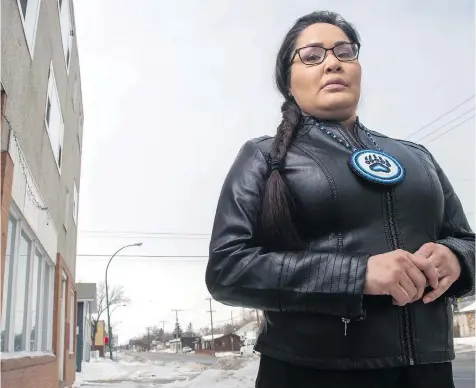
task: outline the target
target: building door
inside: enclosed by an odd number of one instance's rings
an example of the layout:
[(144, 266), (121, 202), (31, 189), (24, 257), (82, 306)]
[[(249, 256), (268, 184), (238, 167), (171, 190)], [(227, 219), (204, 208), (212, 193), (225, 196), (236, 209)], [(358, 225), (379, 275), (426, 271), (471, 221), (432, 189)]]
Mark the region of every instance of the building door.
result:
[(59, 380), (62, 381), (64, 380), (65, 360), (65, 337), (66, 331), (65, 333), (66, 315), (66, 295), (67, 277), (64, 271), (62, 275), (61, 288), (61, 299), (60, 316), (59, 323), (60, 337), (58, 351), (59, 361), (58, 365), (59, 371)]

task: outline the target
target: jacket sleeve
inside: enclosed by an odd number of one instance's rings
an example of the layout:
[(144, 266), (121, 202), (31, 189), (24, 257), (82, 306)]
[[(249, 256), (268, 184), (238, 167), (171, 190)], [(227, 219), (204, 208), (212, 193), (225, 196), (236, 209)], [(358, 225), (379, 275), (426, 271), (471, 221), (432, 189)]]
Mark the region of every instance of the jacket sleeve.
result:
[(271, 251), (260, 245), (257, 232), (263, 192), (268, 174), (268, 165), (264, 156), (255, 141), (249, 141), (241, 149), (225, 180), (218, 202), (210, 245), (209, 258), (205, 277), (208, 289), (214, 299), (225, 304), (271, 311), (317, 313), (353, 318), (363, 316), (362, 299), (368, 254), (348, 254), (340, 252), (296, 251)]
[(444, 193), (444, 218), (442, 228), (437, 243), (444, 245), (450, 249), (457, 257), (461, 266), (461, 274), (459, 278), (450, 288), (446, 294), (456, 298), (474, 294), (475, 246), (475, 236), (469, 225), (461, 203), (446, 175), (436, 161), (433, 159), (434, 164)]

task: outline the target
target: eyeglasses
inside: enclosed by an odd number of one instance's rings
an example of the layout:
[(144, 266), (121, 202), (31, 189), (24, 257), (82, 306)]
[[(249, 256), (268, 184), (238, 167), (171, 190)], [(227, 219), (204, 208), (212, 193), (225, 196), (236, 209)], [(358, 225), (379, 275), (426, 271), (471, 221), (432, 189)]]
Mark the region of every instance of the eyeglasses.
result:
[(297, 54), (303, 63), (307, 65), (315, 65), (319, 64), (323, 62), (327, 56), (327, 51), (332, 51), (334, 55), (339, 61), (346, 62), (352, 61), (358, 58), (360, 48), (360, 44), (356, 43), (349, 43), (345, 42), (337, 45), (332, 48), (327, 49), (320, 46), (307, 46), (296, 49), (292, 58), (290, 65), (291, 65)]

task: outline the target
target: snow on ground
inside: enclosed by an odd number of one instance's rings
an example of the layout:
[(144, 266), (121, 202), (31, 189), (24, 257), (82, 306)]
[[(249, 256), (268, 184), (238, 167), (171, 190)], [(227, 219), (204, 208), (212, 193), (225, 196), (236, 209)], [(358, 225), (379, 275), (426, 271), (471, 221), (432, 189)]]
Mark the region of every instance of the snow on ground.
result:
[[(138, 360), (132, 355), (122, 356), (117, 362), (106, 359), (91, 360), (91, 362), (82, 364), (82, 372), (76, 374), (76, 381), (72, 388), (78, 388), (84, 386), (98, 385), (107, 383), (112, 384), (116, 383), (121, 387), (126, 387), (122, 382), (141, 383), (148, 383), (152, 384), (167, 383), (178, 380), (189, 379), (194, 377), (204, 369), (204, 366), (194, 363), (186, 363)], [(107, 385), (112, 388), (116, 385)]]
[(239, 352), (216, 352), (215, 355), (215, 357), (219, 358), (226, 357), (231, 357), (239, 355)]
[(177, 382), (165, 385), (164, 388), (254, 388), (259, 365), (259, 357), (251, 357), (226, 357), (220, 358), (216, 364), (203, 372), (195, 378), (189, 381)]
[(455, 337), (454, 340), (455, 349), (458, 354), (458, 352), (475, 351), (476, 349), (476, 337), (474, 336), (472, 337)]

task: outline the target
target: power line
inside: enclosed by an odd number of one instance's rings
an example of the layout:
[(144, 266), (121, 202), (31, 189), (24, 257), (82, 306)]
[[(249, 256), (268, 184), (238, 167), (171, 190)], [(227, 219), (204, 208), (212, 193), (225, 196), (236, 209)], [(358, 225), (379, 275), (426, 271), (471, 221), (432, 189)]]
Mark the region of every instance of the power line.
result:
[(138, 231), (117, 231), (97, 230), (80, 230), (80, 233), (97, 234), (123, 234), (146, 235), (163, 235), (186, 236), (211, 236), (211, 233), (199, 233), (177, 232), (156, 232), (146, 231), (142, 232)]
[(471, 109), (465, 112), (448, 122), (432, 131), (428, 133), (422, 137), (414, 141), (418, 142), (430, 136), (441, 129), (445, 128), (447, 126), (452, 123), (453, 123), (462, 117), (475, 110), (475, 108), (471, 108)]
[(446, 112), (429, 123), (420, 128), (406, 137), (406, 139), (408, 139), (414, 135), (420, 132), (426, 128), (433, 124), (454, 111), (475, 97), (475, 95), (473, 95), (453, 108)]
[[(133, 258), (207, 258), (210, 256), (206, 255), (144, 255), (146, 254), (138, 255), (134, 255), (128, 254), (126, 255), (117, 255), (114, 257)], [(111, 257), (111, 255), (107, 254), (77, 254), (76, 257)]]
[(475, 117), (474, 115), (472, 116), (460, 123), (456, 125), (444, 132), (427, 142), (427, 144), (428, 144), (434, 141), (448, 133), (456, 129), (462, 125), (463, 124), (474, 118)]
[(159, 235), (155, 236), (153, 235), (139, 236), (137, 235), (133, 236), (111, 235), (94, 235), (88, 236), (82, 238), (105, 239), (148, 239), (171, 240), (199, 240), (204, 241), (209, 240), (210, 236), (177, 236)]

